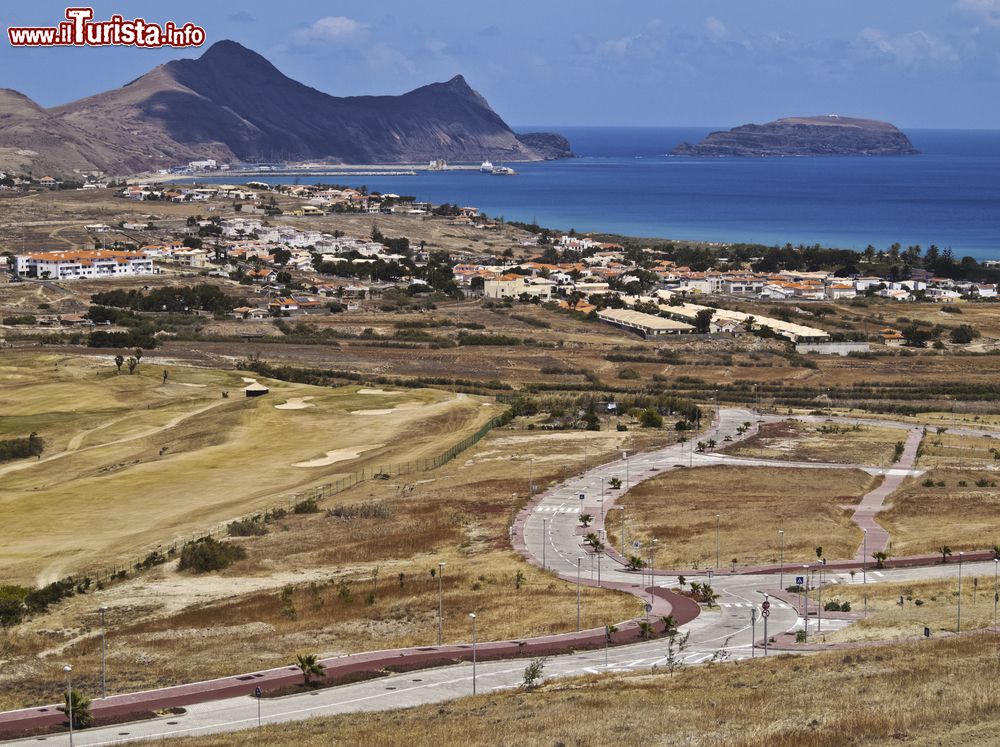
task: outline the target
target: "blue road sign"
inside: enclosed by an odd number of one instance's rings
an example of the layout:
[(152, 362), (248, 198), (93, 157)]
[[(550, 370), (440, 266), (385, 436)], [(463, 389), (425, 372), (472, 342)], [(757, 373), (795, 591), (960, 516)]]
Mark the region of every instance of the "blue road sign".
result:
[(802, 576), (796, 576), (795, 579), (795, 583), (800, 586), (804, 585), (805, 581), (804, 577)]

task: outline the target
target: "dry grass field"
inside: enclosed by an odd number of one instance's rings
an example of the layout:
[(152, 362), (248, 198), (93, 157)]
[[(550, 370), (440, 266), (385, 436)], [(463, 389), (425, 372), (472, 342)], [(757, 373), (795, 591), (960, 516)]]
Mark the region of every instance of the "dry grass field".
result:
[[(850, 602), (853, 612), (862, 612), (866, 595), (868, 613), (867, 617), (832, 634), (825, 634), (819, 639), (829, 642), (868, 641), (920, 637), (926, 625), (934, 636), (942, 632), (954, 632), (957, 627), (958, 593), (957, 579), (914, 582), (840, 585), (824, 589), (823, 598)], [(994, 623), (994, 578), (993, 573), (980, 576), (964, 574), (962, 585), (962, 631), (992, 627)]]
[(989, 548), (1000, 543), (1000, 494), (995, 486), (1000, 485), (1000, 476), (997, 472), (971, 469), (961, 470), (931, 469), (922, 476), (908, 479), (901, 488), (888, 499), (891, 508), (879, 514), (879, 521), (889, 532), (892, 539), (890, 549), (892, 555), (935, 553), (944, 545), (950, 546), (954, 551)]
[[(15, 354), (6, 356), (0, 375), (3, 387), (0, 436), (25, 436), (36, 430), (49, 444), (41, 458), (0, 464), (6, 539), (0, 549), (0, 572), (7, 582), (47, 582), (68, 574), (107, 567), (224, 521), (286, 501), (292, 492), (331, 481), (357, 470), (433, 457), (476, 430), (500, 409), (476, 398), (431, 390), (366, 392), (355, 386), (332, 389), (267, 381), (272, 390), (265, 398), (244, 398), (241, 372), (173, 366), (147, 354), (135, 375), (118, 374), (108, 358), (72, 358)], [(290, 401), (297, 410), (281, 407)]]
[[(591, 464), (614, 458), (622, 448), (645, 449), (664, 441), (664, 433), (602, 431), (587, 433), (589, 449), (582, 448), (581, 432), (546, 432), (507, 428), (495, 430), (478, 444), (437, 470), (385, 480), (371, 480), (323, 502), (319, 514), (289, 515), (269, 525), (267, 535), (236, 539), (247, 551), (247, 558), (219, 573), (199, 575), (178, 572), (172, 562), (91, 594), (74, 596), (10, 632), (0, 644), (0, 710), (48, 699), (65, 659), (73, 660), (83, 688), (94, 689), (100, 662), (97, 606), (108, 605), (110, 683), (116, 692), (287, 664), (302, 650), (329, 655), (435, 641), (437, 579), (429, 575), (439, 562), (446, 563), (443, 581), (446, 641), (467, 638), (467, 611), (478, 612), (482, 640), (575, 630), (576, 587), (536, 572), (509, 550), (508, 530), (512, 513), (528, 500), (528, 475), (539, 490)], [(639, 614), (634, 597), (607, 591), (585, 591), (583, 599), (583, 625), (597, 626)]]
[[(617, 504), (625, 507), (627, 544), (636, 538), (645, 544), (654, 537), (658, 540), (657, 567), (715, 567), (716, 517), (718, 513), (721, 563), (727, 567), (735, 557), (739, 566), (779, 562), (778, 528), (785, 531), (784, 561), (789, 562), (815, 560), (815, 548), (820, 545), (828, 558), (852, 557), (862, 539), (862, 532), (850, 521), (851, 507), (880, 480), (858, 470), (719, 466), (674, 470), (647, 481), (630, 490)], [(608, 519), (609, 541), (620, 546), (620, 512), (613, 512)]]
[(819, 462), (873, 466), (889, 466), (894, 461), (895, 443), (905, 440), (906, 430), (876, 427), (865, 425), (853, 426), (834, 423), (810, 423), (793, 420), (787, 420), (779, 423), (765, 423), (757, 434), (724, 451), (735, 456), (794, 461)]
[(614, 744), (638, 747), (651, 744), (694, 745), (701, 747), (822, 747), (902, 745), (909, 747), (977, 747), (996, 744), (1000, 726), (1000, 691), (995, 672), (1000, 643), (995, 635), (981, 635), (911, 644), (901, 644), (860, 651), (826, 653), (805, 657), (780, 656), (683, 669), (679, 672), (581, 678), (548, 682), (538, 692), (503, 692), (403, 710), (321, 718), (222, 735), (163, 741), (157, 744), (185, 747), (221, 747), (225, 745), (320, 747), (357, 744), (360, 734), (371, 747), (407, 744), (433, 744), (439, 747)]
[(946, 432), (937, 434), (932, 428), (923, 441), (917, 465), (922, 468), (969, 468), (985, 470), (1000, 470), (1000, 437), (977, 437), (952, 435)]

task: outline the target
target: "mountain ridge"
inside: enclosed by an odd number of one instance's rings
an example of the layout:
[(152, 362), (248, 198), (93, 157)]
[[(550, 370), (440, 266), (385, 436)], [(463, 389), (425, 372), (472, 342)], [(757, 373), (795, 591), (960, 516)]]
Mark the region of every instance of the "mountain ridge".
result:
[[(45, 110), (20, 93), (0, 94), (0, 155), (11, 150), (32, 150), (36, 168), (63, 171), (97, 170), (114, 174), (134, 173), (209, 158), (224, 162), (253, 160), (322, 161), (333, 163), (409, 163), (441, 158), (452, 161), (474, 161), (491, 158), (514, 162), (570, 156), (567, 140), (551, 133), (518, 136), (461, 75), (398, 95), (332, 96), (287, 77), (262, 55), (230, 40), (214, 43), (199, 58), (171, 60), (122, 86)], [(30, 131), (34, 125), (64, 144), (56, 149), (53, 142), (32, 143)], [(14, 118), (4, 119), (9, 108)]]

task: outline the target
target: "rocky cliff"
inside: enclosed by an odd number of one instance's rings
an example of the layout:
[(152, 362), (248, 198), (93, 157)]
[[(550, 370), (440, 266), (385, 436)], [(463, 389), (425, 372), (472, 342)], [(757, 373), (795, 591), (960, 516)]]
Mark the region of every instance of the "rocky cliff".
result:
[(828, 115), (816, 117), (796, 117), (781, 119), (765, 124), (747, 124), (727, 131), (713, 132), (696, 145), (685, 143), (671, 150), (671, 155), (700, 156), (818, 156), (841, 155), (909, 155), (918, 153), (906, 135), (892, 124), (880, 121)]

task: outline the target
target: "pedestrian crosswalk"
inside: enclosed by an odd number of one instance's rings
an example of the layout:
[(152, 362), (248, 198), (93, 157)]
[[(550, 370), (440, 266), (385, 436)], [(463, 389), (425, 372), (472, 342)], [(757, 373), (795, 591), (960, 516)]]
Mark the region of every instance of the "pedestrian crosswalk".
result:
[(541, 505), (535, 509), (537, 512), (546, 513), (562, 513), (573, 514), (580, 513), (580, 507), (578, 506)]
[[(724, 608), (744, 608), (748, 609), (753, 608), (758, 608), (759, 605), (750, 603), (738, 602), (723, 602), (719, 605)], [(790, 606), (781, 602), (773, 601), (771, 603), (772, 608), (785, 609), (790, 609)]]

